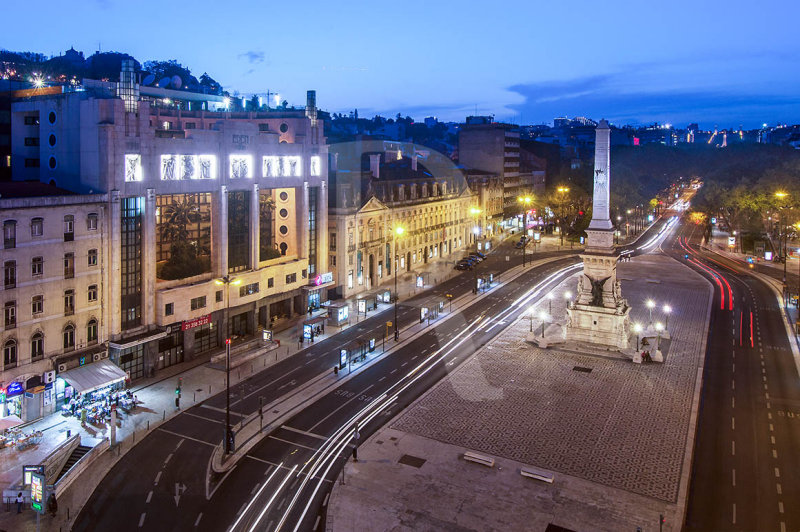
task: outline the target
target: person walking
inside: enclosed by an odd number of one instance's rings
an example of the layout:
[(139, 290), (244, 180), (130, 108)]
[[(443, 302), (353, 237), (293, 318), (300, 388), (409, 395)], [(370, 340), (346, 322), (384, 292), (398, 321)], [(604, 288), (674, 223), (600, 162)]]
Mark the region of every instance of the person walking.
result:
[(22, 507), (24, 502), (24, 500), (22, 496), (22, 492), (19, 492), (17, 496), (15, 501), (17, 505), (17, 512), (19, 515), (22, 511)]

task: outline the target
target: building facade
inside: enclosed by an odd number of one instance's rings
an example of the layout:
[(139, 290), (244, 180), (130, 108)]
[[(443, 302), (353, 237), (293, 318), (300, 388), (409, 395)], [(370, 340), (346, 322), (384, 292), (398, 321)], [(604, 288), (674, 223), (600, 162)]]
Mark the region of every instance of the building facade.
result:
[[(395, 255), (399, 274), (418, 270), (432, 262), (454, 259), (468, 249), (475, 236), (472, 229), (480, 220), (470, 217), (470, 208), (475, 205), (475, 199), (458, 169), (449, 175), (434, 176), (414, 159), (399, 157), (393, 152), (388, 158), (381, 154), (371, 154), (370, 171), (349, 172), (338, 170), (332, 173), (331, 181), (336, 195), (329, 206), (330, 263), (336, 285), (336, 295), (347, 298), (383, 287), (391, 288)], [(399, 227), (404, 228), (399, 238), (395, 231)]]
[[(171, 91), (170, 98), (143, 95), (131, 68), (123, 66), (120, 83), (86, 82), (82, 90), (16, 100), (12, 105), (12, 161), (14, 180), (34, 180), (83, 193), (105, 193), (104, 217), (107, 235), (103, 245), (108, 273), (105, 328), (110, 358), (133, 379), (222, 347), (227, 336), (243, 342), (257, 338), (259, 329), (281, 330), (326, 299), (327, 257), (327, 150), (322, 121), (317, 119), (315, 92), (309, 91), (306, 107), (229, 113), (216, 95), (206, 105), (199, 94)], [(38, 146), (24, 142), (26, 138), (39, 138)]]
[(57, 388), (42, 386), (44, 373), (60, 368), (65, 370), (104, 359), (107, 355), (105, 342), (108, 337), (106, 306), (108, 282), (108, 259), (105, 230), (107, 226), (108, 203), (106, 194), (79, 195), (33, 183), (5, 183), (0, 186), (0, 217), (4, 234), (2, 259), (4, 278), (2, 297), (4, 315), (0, 337), (3, 354), (0, 381), (3, 392), (0, 398), (0, 417), (15, 415), (25, 421), (37, 418), (55, 409)]

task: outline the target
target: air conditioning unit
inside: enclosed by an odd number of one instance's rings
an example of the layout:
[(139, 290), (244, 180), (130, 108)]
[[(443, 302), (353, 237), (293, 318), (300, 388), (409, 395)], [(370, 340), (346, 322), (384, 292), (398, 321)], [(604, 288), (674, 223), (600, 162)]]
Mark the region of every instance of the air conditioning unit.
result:
[(54, 382), (56, 374), (56, 372), (54, 371), (45, 371), (43, 375), (43, 382), (46, 384)]
[(58, 367), (58, 373), (62, 373), (66, 371), (67, 371), (67, 364), (59, 364)]
[(97, 353), (93, 354), (93, 362), (96, 362), (100, 360), (101, 359), (101, 355), (100, 353)]
[(100, 357), (101, 359), (105, 359), (108, 358), (108, 351), (104, 351), (100, 353)]

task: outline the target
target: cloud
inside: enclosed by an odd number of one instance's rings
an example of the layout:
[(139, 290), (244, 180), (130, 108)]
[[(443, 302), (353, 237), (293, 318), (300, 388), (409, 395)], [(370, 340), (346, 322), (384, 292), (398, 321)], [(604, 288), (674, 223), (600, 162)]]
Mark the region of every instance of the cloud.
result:
[(250, 64), (255, 64), (263, 62), (265, 58), (264, 52), (260, 51), (254, 51), (250, 50), (252, 51), (247, 51), (240, 54), (237, 57), (241, 59), (242, 58), (246, 59)]
[(527, 123), (548, 122), (558, 116), (587, 116), (595, 119), (606, 118), (618, 124), (642, 124), (656, 122), (684, 123), (697, 122), (707, 126), (719, 125), (723, 127), (743, 125), (753, 127), (763, 122), (800, 121), (800, 96), (765, 90), (761, 91), (712, 88), (704, 89), (665, 89), (656, 84), (643, 83), (628, 71), (614, 74), (567, 80), (512, 85), (508, 90), (523, 97), (525, 102), (506, 106), (515, 112), (523, 115)]

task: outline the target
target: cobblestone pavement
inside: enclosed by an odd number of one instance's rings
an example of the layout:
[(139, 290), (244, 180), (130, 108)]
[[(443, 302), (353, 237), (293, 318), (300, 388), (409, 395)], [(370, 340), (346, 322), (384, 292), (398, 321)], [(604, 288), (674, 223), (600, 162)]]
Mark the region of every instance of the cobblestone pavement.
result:
[[(664, 364), (635, 365), (629, 361), (539, 349), (524, 341), (530, 327), (527, 317), (519, 321), (415, 403), (391, 428), (548, 469), (672, 503), (677, 502), (697, 375), (706, 333), (710, 288), (706, 282), (666, 257), (651, 255), (618, 266), (623, 295), (632, 307), (631, 322), (650, 323), (645, 300), (654, 299), (659, 310), (664, 303), (672, 306), (668, 329), (673, 338)], [(564, 291), (575, 291), (575, 277), (555, 289), (552, 308), (556, 323), (565, 318)], [(653, 321), (661, 321), (665, 316), (654, 310)], [(589, 373), (574, 370), (575, 366), (592, 369)], [(548, 311), (547, 299), (538, 304)]]

